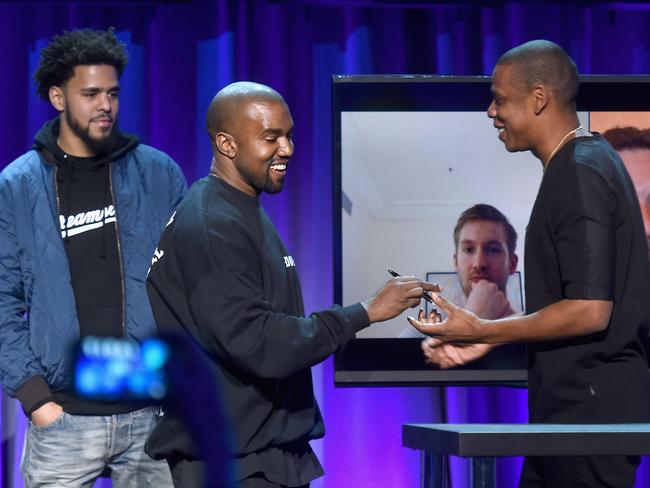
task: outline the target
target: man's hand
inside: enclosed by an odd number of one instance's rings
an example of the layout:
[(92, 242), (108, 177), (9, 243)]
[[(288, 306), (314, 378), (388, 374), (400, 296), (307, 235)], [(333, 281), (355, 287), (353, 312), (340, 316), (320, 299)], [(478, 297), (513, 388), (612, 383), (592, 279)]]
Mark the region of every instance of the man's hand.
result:
[(42, 405), (31, 413), (31, 420), (34, 425), (42, 427), (52, 424), (62, 415), (63, 411), (62, 407), (58, 404), (52, 401), (50, 401)]
[(465, 304), (465, 308), (481, 318), (491, 320), (499, 319), (514, 313), (507, 298), (504, 293), (500, 291), (495, 283), (485, 280), (481, 280), (472, 284), (470, 293)]
[(421, 347), (427, 364), (435, 365), (442, 369), (447, 369), (453, 367), (464, 365), (485, 355), (491, 350), (491, 346), (487, 344), (456, 344), (446, 343), (434, 338), (429, 337), (422, 340)]
[(425, 291), (440, 292), (440, 286), (419, 280), (413, 277), (398, 277), (390, 280), (370, 298), (363, 302), (368, 314), (370, 323), (384, 321), (396, 317), (408, 308), (416, 307), (420, 302)]
[(447, 313), (448, 317), (445, 321), (438, 323), (430, 323), (417, 320), (408, 316), (409, 323), (422, 333), (429, 336), (438, 338), (442, 342), (463, 342), (472, 343), (483, 342), (484, 331), (482, 329), (482, 321), (473, 313), (452, 304), (440, 296), (434, 293), (432, 296), (434, 303), (442, 310)]
[[(446, 369), (466, 364), (485, 355), (491, 350), (491, 346), (487, 344), (454, 344), (446, 343), (434, 338), (428, 337), (422, 341), (421, 346), (425, 359), (425, 363), (435, 365), (442, 369)], [(425, 320), (424, 312), (421, 308), (418, 317), (418, 322), (429, 324), (441, 323), (441, 315), (434, 308)]]

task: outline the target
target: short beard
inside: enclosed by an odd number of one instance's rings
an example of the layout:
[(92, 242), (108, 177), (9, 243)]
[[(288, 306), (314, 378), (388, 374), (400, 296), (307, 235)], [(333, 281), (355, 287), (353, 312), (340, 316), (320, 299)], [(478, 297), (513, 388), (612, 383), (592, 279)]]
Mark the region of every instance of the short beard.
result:
[(281, 183), (276, 184), (272, 181), (270, 177), (267, 177), (263, 189), (263, 191), (269, 194), (274, 194), (278, 193), (282, 191), (284, 187), (284, 179)]
[(110, 132), (107, 137), (100, 139), (93, 138), (89, 133), (89, 128), (83, 128), (77, 121), (73, 119), (69, 111), (67, 109), (64, 113), (67, 124), (75, 135), (80, 138), (91, 152), (96, 155), (106, 154), (112, 145), (116, 133), (115, 128), (115, 123), (112, 127)]
[(270, 175), (271, 170), (270, 166), (276, 162), (276, 159), (272, 159), (268, 164), (267, 175), (263, 187), (263, 191), (269, 194), (275, 194), (280, 192), (284, 189), (285, 182), (284, 177), (278, 184), (274, 183)]

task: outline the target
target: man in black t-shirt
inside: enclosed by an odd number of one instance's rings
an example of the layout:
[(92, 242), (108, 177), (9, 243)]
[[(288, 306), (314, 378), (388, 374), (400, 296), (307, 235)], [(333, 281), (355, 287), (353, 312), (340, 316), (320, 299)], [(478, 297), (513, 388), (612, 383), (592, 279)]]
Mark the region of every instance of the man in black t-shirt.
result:
[[(529, 412), (531, 422), (558, 423), (633, 423), (650, 421), (650, 380), (643, 338), (650, 318), (648, 280), (650, 273), (644, 229), (639, 206), (630, 177), (618, 155), (599, 134), (590, 133), (581, 126), (575, 107), (579, 79), (574, 62), (558, 45), (542, 40), (528, 42), (507, 52), (499, 60), (493, 74), (492, 88), (493, 100), (487, 111), (509, 152), (530, 150), (542, 163), (545, 171), (527, 228), (525, 249), (526, 313), (524, 317), (485, 321), (437, 296), (433, 300), (451, 316), (447, 321), (436, 325), (410, 320), (416, 328), (446, 343), (463, 342), (492, 344), (529, 341)], [(520, 487), (633, 487), (638, 458), (627, 456), (528, 458), (523, 468)]]
[[(194, 184), (165, 229), (149, 274), (147, 288), (157, 325), (161, 331), (187, 333), (201, 345), (213, 363), (232, 425), (238, 486), (248, 488), (303, 487), (324, 473), (308, 442), (324, 435), (324, 423), (313, 393), (310, 367), (323, 361), (371, 323), (387, 320), (420, 303), (423, 291), (437, 290), (437, 286), (405, 276), (391, 280), (371, 298), (360, 303), (318, 311), (305, 318), (296, 262), (283, 243), (258, 200), (262, 192), (273, 194), (282, 191), (293, 153), (293, 120), (284, 99), (272, 88), (254, 83), (240, 82), (225, 87), (214, 98), (207, 112), (207, 125), (213, 151), (210, 175)], [(148, 441), (148, 453), (169, 460), (175, 487), (202, 487), (204, 466), (209, 470), (209, 445), (194, 446), (178, 435), (177, 420), (167, 413)], [(214, 405), (195, 405), (195, 416), (209, 415)], [(212, 482), (208, 471), (205, 482)]]

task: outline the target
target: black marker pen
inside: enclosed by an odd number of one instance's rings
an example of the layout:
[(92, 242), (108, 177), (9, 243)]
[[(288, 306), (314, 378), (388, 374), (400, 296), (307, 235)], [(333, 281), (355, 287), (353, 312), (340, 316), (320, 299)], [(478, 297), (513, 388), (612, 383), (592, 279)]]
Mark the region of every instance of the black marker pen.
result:
[[(430, 303), (434, 303), (431, 297), (427, 292), (423, 292), (423, 294), (422, 298), (423, 298)], [(387, 271), (391, 276), (396, 277), (400, 277), (401, 275), (393, 270), (389, 268), (388, 267)]]

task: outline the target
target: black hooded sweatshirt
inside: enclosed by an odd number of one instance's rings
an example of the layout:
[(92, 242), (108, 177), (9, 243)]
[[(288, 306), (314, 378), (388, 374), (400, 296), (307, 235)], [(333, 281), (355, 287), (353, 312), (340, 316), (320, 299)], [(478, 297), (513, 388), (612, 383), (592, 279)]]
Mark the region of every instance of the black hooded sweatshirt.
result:
[[(111, 186), (110, 163), (120, 158), (139, 144), (137, 137), (126, 135), (114, 130), (105, 151), (93, 157), (75, 157), (65, 153), (57, 144), (60, 122), (58, 118), (46, 123), (36, 135), (34, 148), (42, 154), (46, 162), (56, 166), (56, 192), (61, 234), (68, 259), (79, 325), (79, 336), (124, 337), (124, 311), (122, 265), (120, 253), (114, 197)], [(53, 400), (60, 404), (68, 414), (103, 415), (131, 411), (133, 406), (90, 402), (77, 398), (68, 391), (55, 391), (52, 398), (46, 399), (38, 405)]]

